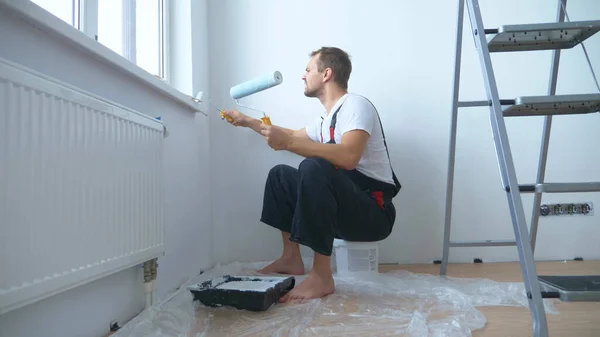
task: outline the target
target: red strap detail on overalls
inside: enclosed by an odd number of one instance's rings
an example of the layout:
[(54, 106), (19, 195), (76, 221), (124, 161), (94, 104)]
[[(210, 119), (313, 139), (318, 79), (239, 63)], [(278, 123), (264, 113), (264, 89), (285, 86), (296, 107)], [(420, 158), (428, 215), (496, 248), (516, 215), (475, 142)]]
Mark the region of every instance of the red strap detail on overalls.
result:
[(383, 209), (384, 209), (384, 203), (383, 196), (383, 192), (379, 191), (375, 192), (372, 192), (372, 194), (374, 197), (378, 205)]

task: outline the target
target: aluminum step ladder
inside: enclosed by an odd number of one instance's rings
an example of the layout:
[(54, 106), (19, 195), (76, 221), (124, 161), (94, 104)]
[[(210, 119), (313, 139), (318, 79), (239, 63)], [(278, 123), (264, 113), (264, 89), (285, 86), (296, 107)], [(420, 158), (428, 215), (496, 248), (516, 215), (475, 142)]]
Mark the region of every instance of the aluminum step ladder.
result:
[[(544, 181), (552, 117), (558, 115), (586, 114), (600, 112), (600, 94), (556, 95), (556, 88), (560, 54), (560, 50), (575, 47), (600, 30), (600, 21), (565, 22), (566, 0), (558, 0), (557, 22), (539, 24), (505, 25), (495, 29), (485, 29), (483, 23), (478, 0), (458, 0), (458, 9), (453, 98), (450, 141), (443, 252), (440, 274), (446, 275), (450, 247), (472, 247), (517, 246), (529, 306), (533, 320), (533, 336), (548, 336), (547, 322), (542, 299), (548, 297), (565, 299), (569, 293), (569, 282), (573, 283), (573, 278), (538, 277), (533, 254), (540, 211), (542, 193), (585, 192), (600, 192), (600, 182), (586, 183), (548, 183)], [(511, 215), (515, 240), (491, 240), (460, 242), (450, 241), (451, 218), (458, 108), (489, 106), (491, 124), (502, 185), (506, 193)], [(552, 50), (553, 54), (550, 72), (548, 95), (500, 99), (491, 60), (490, 53), (532, 51)], [(536, 183), (519, 185), (516, 174), (506, 129), (504, 117), (545, 116)], [(465, 102), (459, 101), (459, 91), (464, 7), (466, 1), (472, 34), (479, 58), (488, 100)], [(528, 230), (520, 193), (535, 193), (530, 235)], [(585, 292), (588, 284), (596, 284), (598, 277), (585, 280), (577, 279), (576, 298), (590, 300), (589, 294), (598, 295), (598, 291)], [(597, 85), (597, 80), (588, 58), (588, 62)]]

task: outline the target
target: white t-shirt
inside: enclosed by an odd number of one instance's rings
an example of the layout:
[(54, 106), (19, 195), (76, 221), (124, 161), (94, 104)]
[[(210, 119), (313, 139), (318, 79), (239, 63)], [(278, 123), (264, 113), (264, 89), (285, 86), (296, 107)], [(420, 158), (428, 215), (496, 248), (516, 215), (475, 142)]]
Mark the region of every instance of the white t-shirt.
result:
[(383, 135), (381, 127), (376, 110), (370, 102), (362, 96), (348, 93), (338, 100), (327, 116), (326, 111), (305, 128), (309, 137), (314, 141), (321, 142), (321, 129), (323, 138), (323, 142), (326, 143), (330, 140), (330, 132), (331, 118), (340, 105), (343, 104), (340, 110), (338, 111), (334, 134), (334, 139), (337, 144), (341, 143), (342, 135), (348, 131), (357, 130), (363, 130), (370, 134), (368, 143), (356, 168), (360, 172), (370, 177), (393, 185), (392, 171), (384, 142)]

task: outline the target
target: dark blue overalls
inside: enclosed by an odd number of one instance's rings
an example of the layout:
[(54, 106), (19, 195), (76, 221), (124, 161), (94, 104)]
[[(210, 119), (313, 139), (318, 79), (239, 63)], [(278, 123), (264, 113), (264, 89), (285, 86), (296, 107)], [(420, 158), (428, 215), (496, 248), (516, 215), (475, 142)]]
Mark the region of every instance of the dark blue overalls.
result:
[[(392, 168), (394, 185), (373, 179), (356, 170), (346, 170), (337, 168), (324, 158), (309, 157), (303, 160), (297, 169), (283, 164), (273, 167), (270, 171), (266, 182), (261, 219), (262, 222), (290, 234), (290, 240), (309, 247), (320, 254), (331, 256), (334, 238), (350, 241), (370, 242), (383, 240), (390, 235), (396, 218), (396, 211), (391, 199), (400, 191), (401, 187)], [(333, 114), (330, 127), (330, 140), (326, 143), (335, 143), (334, 133), (337, 116), (341, 106)], [(379, 120), (383, 132), (383, 127)]]

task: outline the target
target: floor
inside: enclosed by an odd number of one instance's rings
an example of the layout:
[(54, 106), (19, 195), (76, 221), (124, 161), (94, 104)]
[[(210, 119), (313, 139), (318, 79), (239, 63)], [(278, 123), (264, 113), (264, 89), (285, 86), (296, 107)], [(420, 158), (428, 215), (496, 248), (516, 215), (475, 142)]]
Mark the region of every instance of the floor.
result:
[[(557, 300), (553, 302), (560, 315), (547, 315), (549, 332), (552, 337), (573, 336), (584, 337), (589, 336), (600, 337), (600, 302), (561, 302)], [(528, 309), (512, 307), (478, 307), (488, 320), (485, 328), (473, 332), (473, 336), (500, 336), (504, 337), (517, 336), (521, 337), (532, 336), (532, 320)], [(488, 278), (496, 281), (507, 282), (523, 282), (519, 263), (509, 263), (457, 264), (448, 266), (447, 275), (465, 278)], [(539, 275), (571, 275), (600, 274), (600, 261), (563, 261), (559, 262), (537, 262), (537, 269)], [(384, 265), (380, 267), (380, 272), (387, 272), (402, 269), (417, 273), (439, 274), (439, 265)]]
[[(439, 265), (380, 265), (380, 275), (363, 278), (336, 277), (336, 293), (326, 298), (299, 304), (277, 304), (264, 312), (249, 312), (226, 307), (210, 308), (193, 301), (186, 287), (222, 275), (249, 275), (265, 265), (235, 263), (210, 270), (192, 280), (168, 301), (147, 311), (121, 329), (115, 337), (151, 336), (155, 337), (264, 336), (484, 336), (532, 336), (532, 321), (524, 293), (519, 262), (508, 263), (452, 264), (448, 267), (448, 278), (439, 278)], [(600, 302), (564, 302), (547, 299), (545, 303), (550, 337), (591, 336), (600, 337)], [(600, 274), (600, 261), (537, 262), (538, 274), (555, 275), (571, 275)]]

